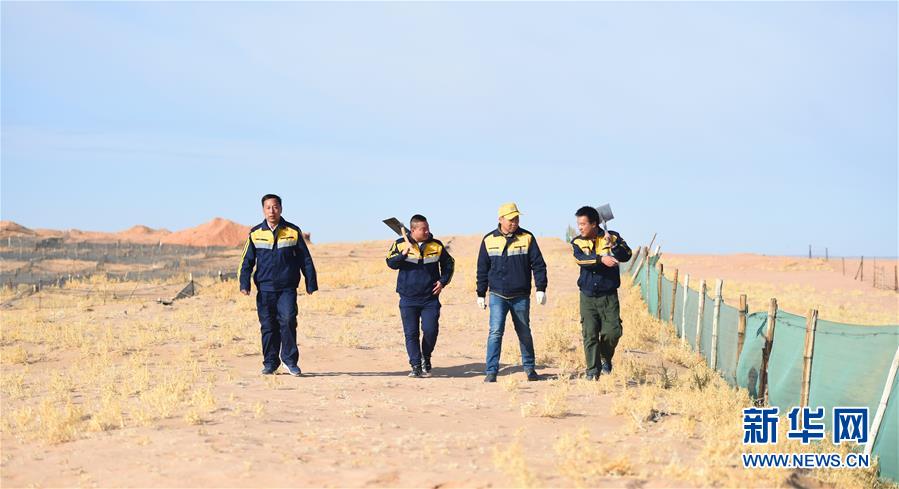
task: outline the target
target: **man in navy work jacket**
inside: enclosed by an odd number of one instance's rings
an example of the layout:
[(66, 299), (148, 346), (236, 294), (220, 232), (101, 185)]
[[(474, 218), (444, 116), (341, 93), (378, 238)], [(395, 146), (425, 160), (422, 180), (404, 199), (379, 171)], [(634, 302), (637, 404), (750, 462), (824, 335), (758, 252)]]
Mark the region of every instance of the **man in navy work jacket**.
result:
[(482, 309), (486, 308), (485, 296), (489, 288), (490, 295), (489, 304), (490, 308), (489, 331), (486, 357), (485, 382), (496, 382), (499, 365), (506, 315), (511, 312), (512, 319), (519, 341), (523, 367), (529, 382), (540, 379), (535, 369), (535, 351), (529, 321), (531, 278), (533, 273), (536, 289), (536, 301), (542, 305), (546, 304), (547, 273), (546, 266), (534, 235), (519, 227), (520, 213), (515, 203), (501, 205), (498, 212), (498, 227), (485, 235), (481, 243), (477, 264), (477, 304)]
[(599, 225), (599, 216), (596, 208), (585, 206), (576, 211), (577, 223), (580, 234), (572, 240), (573, 252), (575, 259), (580, 267), (580, 274), (577, 284), (580, 290), (580, 310), (583, 339), (586, 362), (586, 375), (588, 380), (597, 380), (600, 374), (610, 374), (612, 369), (612, 359), (622, 331), (617, 290), (620, 285), (620, 274), (618, 263), (627, 261), (631, 258), (632, 252), (626, 243), (616, 231), (609, 231), (607, 235)]
[(238, 275), (241, 293), (249, 296), (251, 274), (257, 289), (256, 301), (258, 317), (261, 325), (262, 348), (264, 356), (262, 374), (273, 375), (282, 361), (291, 375), (300, 376), (301, 370), (298, 365), (299, 354), (296, 337), (297, 325), (297, 290), (301, 276), (305, 275), (305, 284), (307, 295), (318, 291), (316, 269), (300, 228), (282, 218), (282, 202), (280, 196), (268, 194), (262, 197), (262, 204), (265, 221), (251, 228), (245, 246)]
[[(403, 325), (406, 348), (411, 368), (410, 377), (430, 376), (431, 366), (431, 356), (436, 344), (439, 330), (440, 303), (439, 294), (451, 281), (454, 270), (454, 260), (442, 243), (430, 234), (429, 225), (424, 216), (416, 214), (411, 218), (408, 235), (397, 239), (390, 247), (386, 260), (387, 266), (392, 269), (399, 270), (396, 289), (400, 297), (399, 307)], [(419, 345), (419, 326), (422, 333)]]

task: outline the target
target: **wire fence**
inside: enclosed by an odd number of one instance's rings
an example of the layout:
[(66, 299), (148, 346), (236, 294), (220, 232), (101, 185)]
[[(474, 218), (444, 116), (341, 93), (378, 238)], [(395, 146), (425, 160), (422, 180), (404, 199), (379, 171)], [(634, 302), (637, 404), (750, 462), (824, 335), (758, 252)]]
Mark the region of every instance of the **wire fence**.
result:
[(711, 287), (703, 281), (696, 285), (668, 278), (658, 261), (661, 255), (648, 253), (648, 248), (641, 248), (630, 265), (622, 268), (622, 273), (630, 274), (634, 285), (639, 287), (648, 312), (673, 330), (682, 343), (697, 352), (732, 385), (746, 389), (759, 405), (778, 406), (783, 414), (796, 406), (825, 407), (825, 429), (832, 429), (831, 408), (848, 406), (869, 408), (869, 438), (865, 451), (880, 458), (880, 476), (899, 482), (899, 390), (895, 389), (897, 362), (899, 358), (899, 325), (860, 325), (844, 324), (818, 319), (816, 310), (812, 310), (804, 317), (777, 309), (776, 299), (771, 299), (768, 312), (748, 313), (747, 298), (743, 295), (737, 307), (725, 303), (721, 293), (723, 283), (719, 280)]
[(221, 273), (233, 274), (234, 249), (223, 247), (194, 247), (159, 243), (155, 244), (68, 242), (58, 238), (46, 238), (42, 239), (10, 237), (0, 242), (0, 284), (8, 288), (15, 288), (22, 284), (41, 287), (51, 284), (60, 287), (73, 280), (79, 281), (90, 277), (99, 276), (115, 281), (154, 281), (170, 279), (191, 271), (196, 275), (217, 276)]

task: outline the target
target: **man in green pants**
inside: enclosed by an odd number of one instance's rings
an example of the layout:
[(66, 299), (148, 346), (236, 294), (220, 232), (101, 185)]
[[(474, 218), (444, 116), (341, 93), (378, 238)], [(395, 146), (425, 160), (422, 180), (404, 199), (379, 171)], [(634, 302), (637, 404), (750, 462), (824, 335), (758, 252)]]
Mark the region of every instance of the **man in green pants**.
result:
[(601, 374), (610, 374), (612, 369), (612, 359), (622, 331), (617, 290), (620, 285), (620, 275), (618, 264), (630, 260), (632, 251), (618, 233), (613, 231), (605, 232), (600, 228), (598, 210), (589, 206), (583, 206), (576, 211), (577, 223), (580, 234), (572, 240), (573, 254), (580, 268), (580, 275), (577, 283), (580, 290), (580, 311), (586, 363), (586, 375), (588, 380), (597, 380)]

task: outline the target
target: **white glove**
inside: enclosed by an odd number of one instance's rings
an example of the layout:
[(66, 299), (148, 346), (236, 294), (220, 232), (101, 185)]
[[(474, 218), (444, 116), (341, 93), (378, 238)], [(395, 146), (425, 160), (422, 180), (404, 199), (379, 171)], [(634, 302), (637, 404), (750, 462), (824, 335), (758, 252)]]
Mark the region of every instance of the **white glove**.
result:
[(478, 297), (477, 300), (477, 304), (480, 309), (486, 309), (486, 306), (485, 297)]
[(546, 303), (546, 295), (544, 291), (537, 291), (536, 294), (536, 301), (541, 305), (545, 305)]

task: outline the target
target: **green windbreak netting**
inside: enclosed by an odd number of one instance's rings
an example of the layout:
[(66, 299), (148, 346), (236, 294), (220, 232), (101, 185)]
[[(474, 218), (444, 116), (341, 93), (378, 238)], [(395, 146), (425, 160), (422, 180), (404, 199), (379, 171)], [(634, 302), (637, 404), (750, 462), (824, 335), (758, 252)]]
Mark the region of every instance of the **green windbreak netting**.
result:
[[(819, 319), (817, 323), (808, 403), (811, 408), (823, 407), (825, 411), (825, 426), (829, 433), (833, 428), (832, 411), (834, 407), (869, 407), (869, 426), (874, 420), (884, 389), (891, 363), (899, 345), (899, 325), (869, 326), (841, 324)], [(744, 343), (738, 357), (738, 337), (739, 311), (732, 306), (722, 303), (719, 314), (716, 368), (729, 383), (747, 389), (752, 398), (761, 399), (760, 382), (764, 337), (768, 316), (765, 311), (747, 315)], [(768, 367), (768, 400), (770, 405), (780, 407), (783, 416), (801, 403), (805, 340), (807, 318), (778, 310), (773, 344)], [(712, 328), (715, 314), (713, 298), (705, 296), (704, 315), (700, 326), (697, 345), (697, 328), (700, 293), (677, 284), (674, 307), (675, 332), (712, 365)], [(882, 477), (899, 480), (899, 385), (895, 385), (890, 397), (873, 448), (873, 455), (879, 458)], [(643, 265), (634, 283), (639, 286), (650, 314), (656, 316), (658, 300), (656, 258), (649, 260), (649, 274)], [(670, 316), (672, 296), (671, 283), (667, 278), (662, 278), (662, 318), (666, 323)]]
[(739, 313), (737, 309), (722, 302), (719, 315), (719, 330), (717, 364), (717, 369), (730, 385), (735, 385), (737, 358), (738, 329)]
[(658, 304), (657, 291), (658, 268), (652, 267), (648, 276), (648, 286), (644, 290), (648, 291), (644, 294), (644, 298), (648, 307), (648, 310), (651, 315), (655, 316), (657, 304)]
[(690, 288), (687, 293), (686, 320), (683, 326), (684, 328), (684, 333), (688, 344), (695, 350), (697, 349), (696, 338), (698, 311), (698, 307), (700, 296), (699, 292)]
[(683, 304), (684, 288), (679, 282), (676, 295), (675, 304), (674, 329), (677, 336), (682, 337), (681, 320), (683, 309)]
[[(811, 408), (823, 407), (825, 411), (825, 424), (827, 431), (832, 429), (832, 408), (837, 407), (869, 407), (869, 425), (873, 422), (884, 388), (890, 365), (899, 345), (899, 326), (864, 326), (839, 324), (819, 319), (817, 328), (813, 356), (809, 401)], [(806, 318), (779, 311), (769, 366), (769, 403), (787, 411), (800, 403), (806, 324)], [(748, 316), (746, 335), (736, 374), (736, 384), (747, 389), (751, 397), (760, 398), (759, 379), (767, 318), (767, 313), (759, 312)], [(899, 393), (895, 381), (872, 453), (880, 459), (882, 477), (899, 481)]]
[[(809, 399), (809, 407), (823, 406), (826, 412), (825, 425), (829, 431), (832, 427), (831, 411), (832, 407), (869, 407), (869, 422), (872, 422), (882, 395), (890, 366), (899, 344), (899, 326), (856, 326), (818, 320), (814, 346)], [(899, 418), (896, 414), (897, 392), (893, 390), (888, 406), (892, 409), (892, 416), (885, 415), (872, 453), (880, 457), (884, 475), (899, 480), (899, 454), (897, 448), (899, 437)]]
[[(899, 482), (899, 445), (899, 393), (897, 393), (899, 377), (894, 380), (893, 389), (883, 419), (878, 436), (873, 447), (873, 455), (880, 457), (880, 475)], [(873, 411), (871, 417), (872, 422), (874, 416)]]
[(780, 407), (782, 412), (788, 411), (791, 407), (798, 406), (800, 401), (803, 353), (806, 324), (806, 318), (782, 311), (778, 311), (776, 319), (774, 340), (769, 361), (768, 372), (768, 388), (770, 405)]
[(714, 312), (714, 300), (707, 296), (704, 298), (705, 302), (705, 308), (703, 314), (700, 335), (700, 348), (699, 350), (708, 365), (711, 365), (712, 339)]
[(672, 293), (672, 282), (667, 277), (663, 277), (662, 284), (662, 297), (661, 320), (668, 328), (671, 311)]
[(736, 376), (737, 386), (748, 389), (749, 395), (753, 398), (759, 398), (759, 380), (762, 361), (762, 352), (764, 345), (764, 334), (767, 321), (767, 312), (758, 312), (747, 315), (747, 323), (746, 334), (743, 347), (738, 364)]

